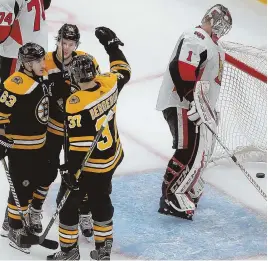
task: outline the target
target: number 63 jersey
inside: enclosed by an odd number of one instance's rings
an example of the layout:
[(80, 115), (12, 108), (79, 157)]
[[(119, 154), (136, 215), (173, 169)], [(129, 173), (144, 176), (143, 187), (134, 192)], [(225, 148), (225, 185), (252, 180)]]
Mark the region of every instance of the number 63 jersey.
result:
[(12, 58), (17, 58), (18, 53), (18, 49), (23, 45), (28, 42), (32, 42), (36, 43), (40, 45), (47, 51), (48, 39), (48, 31), (46, 23), (44, 4), (47, 0), (1, 0), (0, 9), (0, 31), (8, 30), (9, 32), (8, 37), (0, 45), (0, 55), (5, 57)]
[[(103, 75), (98, 75), (94, 80), (97, 84), (94, 88), (77, 92), (73, 94), (67, 99), (66, 108), (68, 123), (68, 131), (70, 150), (68, 160), (74, 169), (75, 172), (79, 168), (97, 133), (100, 129), (110, 109), (116, 110), (116, 105), (119, 92), (118, 85), (118, 73), (108, 73)], [(91, 155), (84, 168), (82, 171), (94, 173), (106, 173), (116, 168), (123, 159), (123, 151), (118, 134), (115, 116), (116, 112), (113, 117), (109, 122)]]

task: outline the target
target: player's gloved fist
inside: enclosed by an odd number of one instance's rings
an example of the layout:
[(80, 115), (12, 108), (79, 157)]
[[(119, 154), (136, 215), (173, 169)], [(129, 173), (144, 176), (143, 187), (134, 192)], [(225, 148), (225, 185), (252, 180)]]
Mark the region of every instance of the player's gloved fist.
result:
[(70, 172), (68, 165), (68, 163), (66, 163), (62, 165), (61, 164), (59, 168), (61, 176), (64, 182), (69, 189), (72, 190), (76, 191), (79, 190), (79, 185), (77, 179), (75, 177), (74, 173)]
[(106, 50), (110, 48), (118, 47), (119, 45), (124, 46), (124, 43), (122, 42), (121, 41), (112, 30), (106, 27), (97, 27), (95, 30), (95, 34), (98, 39), (99, 39), (100, 43), (104, 46)]
[(202, 121), (198, 112), (196, 108), (195, 102), (193, 100), (190, 104), (190, 108), (187, 113), (188, 119), (193, 122), (195, 122), (195, 123), (198, 127), (202, 122)]
[(0, 135), (0, 160), (4, 158), (7, 154), (8, 149), (11, 148), (12, 148), (13, 144), (14, 144), (13, 140), (11, 140), (6, 137), (2, 135)]

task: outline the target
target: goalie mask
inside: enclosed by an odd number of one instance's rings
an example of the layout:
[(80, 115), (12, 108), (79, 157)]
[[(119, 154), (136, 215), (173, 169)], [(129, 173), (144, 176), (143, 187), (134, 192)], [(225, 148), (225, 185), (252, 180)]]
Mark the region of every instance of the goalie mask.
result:
[(230, 30), (232, 26), (232, 18), (230, 13), (228, 9), (222, 5), (221, 4), (217, 4), (208, 10), (202, 20), (202, 23), (210, 23), (210, 24), (212, 28), (212, 34), (215, 35), (218, 39), (223, 36), (227, 34)]
[(95, 77), (97, 73), (96, 70), (95, 66), (93, 62), (93, 57), (89, 55), (78, 55), (80, 56), (75, 56), (72, 60), (69, 66), (69, 71), (76, 83), (83, 83), (92, 81)]

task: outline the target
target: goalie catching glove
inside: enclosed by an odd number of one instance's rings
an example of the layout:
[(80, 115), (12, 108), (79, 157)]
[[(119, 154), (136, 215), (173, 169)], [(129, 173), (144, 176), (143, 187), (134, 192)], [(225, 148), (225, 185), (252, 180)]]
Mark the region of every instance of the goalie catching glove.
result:
[(192, 101), (190, 104), (190, 108), (188, 112), (187, 113), (188, 119), (193, 122), (198, 126), (201, 125), (202, 121), (202, 119), (201, 119), (196, 107), (195, 101)]
[(76, 178), (74, 174), (69, 168), (69, 164), (67, 163), (64, 164), (59, 166), (61, 167), (59, 168), (61, 176), (63, 180), (66, 185), (70, 190), (75, 191), (79, 190), (78, 180)]

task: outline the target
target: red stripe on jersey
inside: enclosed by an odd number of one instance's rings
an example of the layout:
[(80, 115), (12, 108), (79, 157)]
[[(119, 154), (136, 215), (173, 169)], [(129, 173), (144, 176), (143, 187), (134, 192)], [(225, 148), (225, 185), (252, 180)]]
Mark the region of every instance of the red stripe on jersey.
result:
[(196, 81), (196, 67), (192, 65), (182, 61), (178, 61), (178, 67), (180, 75), (182, 79), (182, 80), (187, 81)]
[(0, 29), (0, 42), (3, 42), (8, 37), (10, 32), (11, 26), (1, 26)]
[(188, 120), (187, 111), (189, 110), (185, 109), (182, 109), (182, 114), (183, 130), (183, 149), (189, 148), (188, 147)]
[(12, 29), (10, 34), (10, 38), (11, 36), (18, 44), (22, 45), (22, 37), (21, 32), (20, 25), (18, 21), (19, 20), (15, 20), (13, 24)]
[(13, 58), (15, 59), (12, 59), (12, 62), (10, 70), (10, 75), (14, 73), (16, 69), (17, 59)]

